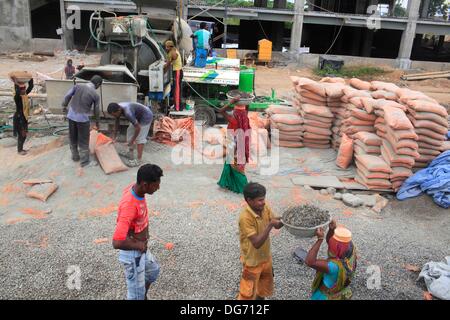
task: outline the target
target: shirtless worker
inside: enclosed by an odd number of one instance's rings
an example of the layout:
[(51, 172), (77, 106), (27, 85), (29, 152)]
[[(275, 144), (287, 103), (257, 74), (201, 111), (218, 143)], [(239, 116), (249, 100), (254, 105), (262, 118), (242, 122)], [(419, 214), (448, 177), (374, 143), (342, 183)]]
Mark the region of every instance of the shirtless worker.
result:
[(146, 300), (148, 291), (151, 283), (155, 282), (159, 274), (160, 267), (154, 256), (147, 251), (147, 247), (149, 235), (148, 226), (148, 210), (145, 197), (146, 193), (151, 195), (159, 190), (161, 178), (163, 175), (163, 171), (159, 166), (151, 164), (146, 164), (139, 168), (137, 175), (137, 182), (125, 188), (118, 209), (117, 223), (112, 242), (114, 249), (119, 249), (119, 260), (124, 268), (127, 285), (127, 300)]

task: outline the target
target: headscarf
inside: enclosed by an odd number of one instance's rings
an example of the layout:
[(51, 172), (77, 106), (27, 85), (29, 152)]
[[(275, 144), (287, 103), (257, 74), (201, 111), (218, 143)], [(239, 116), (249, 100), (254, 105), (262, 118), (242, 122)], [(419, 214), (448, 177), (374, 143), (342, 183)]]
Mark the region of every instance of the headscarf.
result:
[(347, 243), (344, 243), (339, 241), (333, 237), (332, 236), (329, 240), (328, 245), (328, 256), (331, 258), (343, 259), (350, 258), (351, 255), (353, 250), (353, 245), (351, 241)]

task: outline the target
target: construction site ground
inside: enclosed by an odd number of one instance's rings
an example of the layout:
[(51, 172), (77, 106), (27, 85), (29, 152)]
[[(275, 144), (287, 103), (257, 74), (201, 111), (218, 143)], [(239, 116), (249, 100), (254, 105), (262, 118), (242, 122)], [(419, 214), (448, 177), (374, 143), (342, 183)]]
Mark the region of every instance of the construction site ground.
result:
[[(29, 137), (26, 147), (33, 147), (27, 156), (17, 156), (15, 141), (11, 138), (0, 139), (0, 276), (0, 299), (126, 299), (126, 286), (123, 270), (118, 260), (118, 252), (112, 248), (111, 238), (114, 231), (118, 205), (123, 189), (135, 181), (137, 168), (106, 176), (99, 166), (82, 169), (71, 160), (66, 137), (40, 134)], [(150, 214), (150, 249), (161, 265), (160, 277), (150, 290), (148, 299), (236, 299), (241, 271), (239, 260), (238, 215), (245, 203), (242, 196), (220, 189), (217, 184), (222, 168), (221, 164), (193, 164), (175, 165), (171, 159), (173, 148), (150, 141), (145, 147), (144, 161), (158, 164), (164, 171), (160, 191), (147, 198)], [(418, 273), (410, 270), (430, 261), (441, 261), (448, 253), (450, 218), (448, 211), (436, 206), (427, 195), (401, 202), (391, 198), (386, 208), (379, 214), (367, 208), (350, 208), (332, 197), (293, 184), (291, 179), (299, 170), (317, 175), (326, 173), (333, 164), (333, 150), (282, 149), (280, 153), (280, 170), (272, 176), (261, 176), (256, 166), (248, 166), (249, 180), (263, 183), (268, 189), (267, 200), (276, 213), (281, 214), (284, 208), (294, 203), (317, 203), (329, 210), (333, 217), (350, 228), (358, 251), (358, 267), (352, 286), (355, 299), (423, 299), (424, 283), (416, 281)], [(275, 279), (275, 293), (271, 299), (309, 299), (314, 271), (293, 259), (292, 252), (300, 246), (308, 251), (315, 239), (297, 239), (285, 230), (273, 231), (271, 236)], [(289, 98), (292, 90), (289, 75), (313, 76), (312, 71), (298, 68), (272, 68), (258, 67), (256, 75), (256, 90), (258, 95), (268, 94), (271, 88), (275, 88), (280, 97)], [(58, 69), (66, 58), (50, 57), (45, 62), (21, 62), (0, 56), (0, 79), (6, 80), (8, 72), (15, 68), (49, 73)], [(26, 197), (27, 188), (22, 181), (31, 178), (53, 179), (60, 187), (45, 203)], [(424, 81), (423, 91), (448, 106), (450, 95), (440, 92), (449, 92), (450, 80)], [(76, 270), (80, 271), (81, 281), (79, 290), (71, 285), (71, 276)], [(398, 82), (400, 71), (394, 71), (383, 76), (384, 81)], [(412, 88), (420, 90), (421, 83), (407, 82)], [(381, 283), (377, 285), (377, 271), (380, 271)], [(319, 255), (326, 257), (324, 244)], [(166, 243), (173, 243), (173, 248), (169, 250)], [(82, 57), (94, 61), (94, 57)]]

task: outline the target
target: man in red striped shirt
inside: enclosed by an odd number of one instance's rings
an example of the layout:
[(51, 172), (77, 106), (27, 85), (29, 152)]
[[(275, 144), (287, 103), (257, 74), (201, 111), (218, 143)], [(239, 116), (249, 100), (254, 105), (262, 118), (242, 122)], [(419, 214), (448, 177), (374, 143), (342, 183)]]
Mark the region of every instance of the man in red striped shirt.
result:
[(147, 247), (149, 235), (148, 226), (148, 210), (145, 198), (146, 194), (152, 194), (159, 190), (161, 177), (163, 176), (163, 171), (159, 166), (151, 164), (146, 164), (139, 168), (137, 175), (137, 182), (125, 188), (119, 205), (117, 223), (112, 242), (114, 249), (119, 249), (119, 260), (124, 266), (128, 292), (127, 297), (128, 300), (146, 300), (150, 284), (156, 281), (160, 270), (160, 266), (153, 255), (147, 251)]

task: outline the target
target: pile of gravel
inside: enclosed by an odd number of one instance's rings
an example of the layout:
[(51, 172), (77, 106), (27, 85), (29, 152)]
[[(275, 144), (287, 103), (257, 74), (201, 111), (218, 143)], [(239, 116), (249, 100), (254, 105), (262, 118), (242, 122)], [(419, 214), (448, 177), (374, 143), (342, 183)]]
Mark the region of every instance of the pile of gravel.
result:
[(330, 216), (328, 211), (319, 208), (315, 206), (309, 205), (302, 205), (288, 208), (283, 215), (283, 221), (290, 225), (298, 227), (311, 228), (325, 223), (329, 220)]

